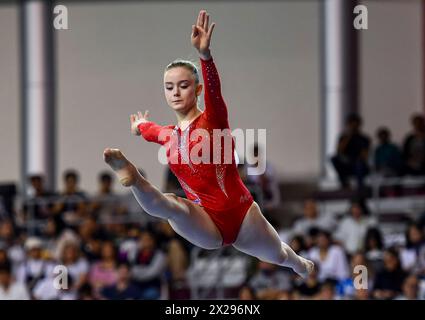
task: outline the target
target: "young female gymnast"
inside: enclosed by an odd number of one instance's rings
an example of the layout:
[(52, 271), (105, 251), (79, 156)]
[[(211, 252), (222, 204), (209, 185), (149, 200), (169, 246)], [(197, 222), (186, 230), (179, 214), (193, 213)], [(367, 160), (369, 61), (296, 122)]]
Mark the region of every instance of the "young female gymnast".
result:
[[(114, 171), (123, 185), (130, 188), (142, 208), (150, 215), (168, 220), (170, 224), (176, 232), (197, 246), (207, 249), (215, 249), (225, 245), (233, 245), (236, 249), (270, 263), (292, 268), (295, 272), (304, 277), (314, 269), (313, 262), (297, 255), (288, 245), (281, 241), (277, 233), (270, 223), (263, 216), (259, 207), (241, 180), (236, 167), (233, 152), (231, 154), (231, 163), (195, 163), (189, 155), (195, 146), (189, 133), (202, 128), (211, 135), (214, 129), (229, 129), (227, 108), (221, 94), (220, 79), (209, 50), (212, 32), (216, 23), (209, 24), (209, 16), (203, 9), (198, 16), (196, 24), (192, 26), (191, 43), (199, 53), (205, 87), (204, 98), (205, 107), (203, 112), (198, 108), (197, 101), (202, 89), (196, 67), (188, 61), (177, 60), (167, 66), (164, 76), (165, 99), (177, 116), (177, 125), (163, 127), (148, 120), (148, 113), (139, 112), (130, 116), (132, 134), (143, 136), (148, 141), (155, 142), (165, 146), (167, 151), (167, 159), (169, 166), (180, 182), (185, 192), (187, 199), (169, 193), (164, 194), (139, 174), (136, 168), (123, 154), (119, 149), (106, 148), (104, 152), (104, 160)], [(171, 133), (166, 140), (161, 137), (165, 129)], [(221, 147), (219, 158), (224, 158), (224, 147)], [(230, 150), (234, 150), (233, 140)]]

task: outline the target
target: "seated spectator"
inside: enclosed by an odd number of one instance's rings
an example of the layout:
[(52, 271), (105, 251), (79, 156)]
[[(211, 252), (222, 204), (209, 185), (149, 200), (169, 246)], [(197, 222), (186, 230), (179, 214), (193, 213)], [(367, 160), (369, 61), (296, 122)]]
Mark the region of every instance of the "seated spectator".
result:
[(257, 300), (254, 290), (249, 284), (246, 284), (242, 286), (242, 287), (239, 291), (238, 296), (239, 300)]
[(126, 212), (126, 208), (122, 202), (121, 197), (114, 192), (113, 187), (113, 177), (110, 173), (106, 172), (100, 172), (98, 179), (98, 183), (99, 189), (97, 195), (94, 196), (89, 206), (89, 212), (96, 217), (97, 217), (102, 221), (113, 221), (114, 217), (124, 215)]
[(357, 181), (357, 186), (359, 189), (363, 187), (364, 178), (369, 173), (368, 156), (369, 158), (370, 139), (368, 136), (361, 132), (362, 121), (361, 117), (356, 114), (352, 114), (347, 117), (345, 130), (339, 137), (336, 155), (331, 158), (331, 161), (338, 175), (340, 183), (343, 188), (350, 188), (349, 179), (351, 176), (355, 176)]
[(368, 289), (356, 289), (355, 291), (353, 300), (370, 300), (371, 298), (371, 291)]
[(130, 266), (126, 263), (121, 262), (118, 266), (117, 275), (117, 280), (115, 284), (104, 287), (101, 291), (101, 295), (104, 299), (113, 300), (133, 300), (142, 298), (142, 293), (137, 285), (132, 282), (131, 277)]
[(25, 243), (26, 254), (26, 258), (24, 262), (18, 267), (16, 275), (17, 281), (25, 285), (32, 296), (34, 287), (38, 284), (37, 283), (44, 279), (48, 276), (48, 272), (53, 269), (53, 265), (51, 261), (44, 259), (42, 255), (43, 245), (41, 239), (34, 237), (29, 237)]
[(19, 265), (25, 258), (25, 253), (22, 247), (19, 230), (20, 229), (16, 228), (12, 220), (6, 219), (4, 220), (0, 220), (0, 243), (2, 243), (7, 252), (8, 257), (11, 263), (13, 268)]
[(91, 285), (93, 289), (95, 296), (98, 296), (103, 287), (108, 286), (114, 285), (117, 280), (117, 271), (116, 267), (117, 261), (117, 257), (116, 250), (114, 244), (110, 241), (104, 241), (102, 244), (101, 253), (101, 257), (100, 261), (95, 262), (90, 268), (88, 279), (88, 281)]
[(323, 281), (327, 279), (342, 280), (346, 279), (349, 275), (349, 267), (345, 252), (341, 246), (333, 243), (331, 235), (328, 231), (320, 230), (317, 239), (317, 245), (309, 250), (308, 255), (309, 259), (315, 262), (318, 266), (319, 272), (318, 277), (319, 281)]
[[(260, 186), (262, 193), (262, 200), (264, 211), (266, 212), (274, 210), (280, 205), (280, 201), (281, 199), (279, 185), (276, 173), (272, 164), (267, 161), (266, 160), (265, 150), (261, 149), (261, 147), (256, 143), (253, 147), (253, 155), (257, 160), (254, 164), (248, 163), (247, 166), (247, 179), (248, 185), (252, 184)], [(264, 166), (260, 166), (263, 162), (265, 165), (265, 171)]]
[(353, 254), (358, 251), (362, 249), (363, 243), (366, 233), (369, 228), (373, 227), (377, 224), (376, 219), (369, 217), (369, 211), (363, 199), (354, 199), (351, 203), (349, 211), (349, 215), (343, 218), (340, 222), (334, 234), (335, 239), (341, 243), (345, 249), (349, 254)]
[(87, 280), (89, 269), (89, 265), (86, 259), (81, 254), (78, 243), (72, 240), (67, 240), (62, 249), (60, 256), (60, 260), (61, 264), (65, 266), (68, 270), (69, 275), (71, 276), (74, 288), (78, 291), (81, 287)]
[(356, 290), (367, 289), (367, 290), (371, 289), (373, 282), (374, 274), (374, 270), (369, 264), (364, 254), (359, 252), (351, 256), (350, 267), (351, 272), (348, 278), (338, 282), (336, 288), (337, 295), (342, 299), (351, 299), (355, 298), (356, 294)]
[(412, 127), (412, 132), (407, 135), (404, 140), (403, 147), (403, 156), (404, 168), (405, 174), (410, 175), (425, 175), (425, 118), (421, 115), (418, 114), (413, 116), (411, 121)]
[(400, 259), (402, 268), (407, 272), (420, 272), (420, 256), (421, 250), (425, 250), (425, 238), (422, 231), (416, 223), (410, 223), (407, 228), (405, 236), (406, 240), (406, 246), (400, 250)]
[(291, 239), (290, 242), (290, 246), (294, 251), (296, 253), (299, 255), (303, 256), (306, 254), (307, 248), (303, 237), (299, 235), (297, 235)]
[(0, 265), (0, 300), (30, 300), (30, 296), (25, 285), (14, 280), (12, 274), (12, 268), (10, 262), (6, 262)]
[(103, 225), (96, 223), (96, 217), (90, 216), (83, 219), (81, 224), (78, 227), (78, 235), (81, 241), (81, 250), (85, 256), (90, 262), (99, 260), (101, 252), (101, 241), (109, 238), (109, 234), (104, 231)]
[(167, 254), (168, 266), (171, 278), (171, 284), (174, 286), (182, 285), (186, 279), (186, 273), (189, 266), (189, 258), (190, 250), (194, 247), (191, 243), (179, 236), (174, 230), (168, 222), (169, 221), (161, 220), (157, 222), (155, 231), (156, 231), (158, 245), (162, 251)]
[(400, 175), (402, 172), (402, 155), (400, 150), (398, 146), (391, 142), (391, 134), (388, 128), (382, 127), (377, 130), (376, 136), (379, 143), (375, 149), (374, 156), (374, 163), (376, 172), (385, 177), (396, 176)]
[(64, 172), (64, 190), (53, 208), (53, 212), (58, 220), (58, 226), (62, 229), (64, 228), (64, 224), (67, 226), (73, 226), (77, 225), (80, 220), (84, 216), (86, 212), (88, 199), (86, 193), (82, 191), (80, 191), (78, 186), (79, 180), (79, 176), (77, 172), (73, 170), (69, 170)]
[(82, 286), (78, 289), (77, 294), (78, 300), (96, 300), (96, 299), (94, 295), (92, 286), (88, 283), (86, 282), (82, 284)]
[[(34, 288), (33, 293), (34, 299), (39, 300), (77, 300), (77, 293), (73, 285), (72, 278), (69, 274), (64, 274), (64, 277), (66, 277), (66, 285), (55, 281), (57, 276), (61, 276), (60, 272), (54, 272), (54, 269), (51, 269), (50, 274), (40, 281)], [(60, 287), (56, 287), (57, 284)]]
[(384, 257), (384, 269), (376, 274), (374, 284), (373, 297), (377, 299), (393, 299), (402, 292), (402, 285), (406, 277), (406, 274), (401, 267), (398, 252), (394, 249), (390, 249), (385, 250)]
[(253, 289), (256, 297), (261, 300), (276, 300), (280, 292), (290, 290), (292, 289), (292, 275), (290, 270), (279, 266), (262, 261), (258, 261), (258, 268), (257, 270), (249, 282), (249, 286)]
[(153, 233), (146, 230), (141, 233), (138, 245), (139, 245), (137, 254), (130, 262), (132, 265), (131, 269), (132, 277), (135, 282), (139, 287), (142, 293), (141, 299), (155, 300), (161, 298), (162, 279), (167, 263), (165, 254), (161, 250), (157, 248), (156, 241)]
[(382, 270), (383, 266), (383, 252), (384, 248), (382, 236), (381, 232), (377, 227), (372, 227), (367, 230), (365, 237), (363, 249), (366, 259), (371, 266), (374, 270), (378, 271)]
[(57, 238), (59, 237), (59, 231), (57, 226), (56, 221), (53, 217), (49, 217), (51, 218), (48, 218), (43, 226), (40, 231), (40, 235), (42, 240), (44, 244), (45, 251), (44, 253), (48, 259), (53, 259), (54, 255), (56, 251)]
[(332, 279), (325, 279), (325, 281), (321, 284), (319, 293), (315, 296), (314, 300), (335, 300), (337, 299), (336, 292), (336, 282), (335, 280), (331, 278)]
[(395, 297), (395, 300), (418, 300), (420, 299), (419, 294), (419, 282), (417, 276), (413, 274), (407, 276), (404, 281), (402, 287), (402, 294), (399, 295)]
[(299, 235), (306, 236), (311, 229), (312, 228), (316, 228), (331, 231), (336, 227), (336, 221), (328, 215), (323, 215), (319, 214), (316, 201), (313, 199), (307, 199), (304, 203), (304, 217), (297, 220), (294, 225), (293, 230), (293, 234)]
[(43, 176), (39, 175), (33, 175), (29, 177), (30, 184), (28, 194), (29, 192), (28, 198), (23, 202), (23, 206), (22, 211), (25, 221), (28, 219), (46, 219), (52, 215), (53, 203), (53, 198), (55, 194), (49, 191), (45, 190), (44, 185), (44, 180)]
[(294, 294), (295, 300), (308, 300), (312, 299), (319, 293), (321, 284), (318, 278), (319, 270), (320, 267), (319, 264), (316, 264), (314, 270), (310, 273), (306, 279), (300, 282), (295, 285)]

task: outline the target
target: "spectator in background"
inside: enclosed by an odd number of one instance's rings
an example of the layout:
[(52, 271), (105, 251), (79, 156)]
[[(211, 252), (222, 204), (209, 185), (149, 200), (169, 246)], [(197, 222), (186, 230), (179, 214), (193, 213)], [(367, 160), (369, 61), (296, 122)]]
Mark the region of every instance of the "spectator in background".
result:
[(335, 300), (337, 299), (336, 292), (336, 282), (334, 279), (330, 278), (324, 281), (320, 287), (320, 291), (319, 292), (314, 298), (316, 300)]
[(377, 131), (376, 136), (379, 143), (375, 149), (374, 156), (374, 164), (376, 172), (385, 177), (396, 176), (400, 175), (402, 172), (402, 155), (400, 150), (398, 146), (391, 141), (391, 133), (389, 129), (385, 127), (380, 127)]
[(309, 259), (315, 262), (319, 270), (318, 278), (321, 282), (327, 279), (344, 280), (349, 276), (349, 267), (345, 252), (342, 247), (336, 244), (333, 244), (332, 237), (330, 233), (324, 230), (320, 230), (317, 239), (317, 246), (310, 249), (308, 255)]
[(93, 197), (92, 201), (89, 206), (89, 212), (96, 217), (100, 218), (101, 221), (113, 220), (114, 217), (119, 216), (125, 214), (126, 210), (125, 206), (121, 202), (121, 198), (114, 192), (113, 187), (113, 177), (110, 173), (105, 171), (100, 173), (98, 177), (98, 191), (97, 195)]
[(299, 255), (303, 256), (307, 254), (306, 251), (307, 249), (305, 241), (303, 236), (299, 235), (295, 235), (290, 241), (290, 245), (291, 247), (294, 251), (296, 253)]
[(53, 205), (53, 198), (55, 194), (44, 189), (44, 180), (43, 176), (39, 175), (33, 175), (28, 178), (30, 184), (28, 192), (28, 197), (23, 203), (22, 213), (25, 220), (30, 219), (44, 219), (48, 218), (52, 215)]
[(10, 263), (8, 261), (0, 265), (0, 300), (29, 300), (30, 298), (29, 294), (24, 284), (18, 282), (13, 279), (12, 274), (12, 268)]
[(418, 300), (420, 299), (419, 294), (419, 282), (417, 276), (413, 274), (407, 276), (404, 281), (402, 287), (402, 294), (398, 295), (395, 299), (396, 300)]
[(411, 133), (410, 133), (405, 137), (403, 145), (403, 158), (405, 174), (410, 175), (425, 175), (425, 118), (421, 115), (417, 114), (412, 117), (411, 123), (413, 128)]
[(117, 281), (117, 256), (116, 249), (112, 241), (103, 241), (101, 249), (101, 259), (92, 265), (89, 272), (88, 281), (91, 285), (95, 296), (98, 298), (103, 287), (108, 286), (114, 285)]
[(18, 268), (16, 273), (17, 281), (25, 285), (31, 295), (35, 286), (42, 280), (47, 277), (48, 273), (53, 267), (51, 262), (43, 258), (42, 254), (43, 246), (41, 239), (34, 237), (29, 237), (25, 243), (26, 254), (26, 258), (24, 262)]
[(167, 254), (168, 268), (170, 272), (170, 282), (175, 286), (179, 286), (185, 283), (186, 279), (186, 273), (189, 266), (189, 254), (193, 246), (194, 245), (178, 235), (166, 220), (161, 220), (157, 222), (155, 231), (157, 236), (158, 245), (161, 250)]
[(318, 293), (319, 293), (321, 284), (318, 278), (318, 276), (320, 268), (318, 264), (316, 264), (314, 270), (310, 273), (306, 279), (300, 282), (296, 283), (294, 293), (295, 300), (313, 299)]
[(351, 258), (350, 264), (350, 268), (351, 272), (347, 278), (342, 280), (338, 282), (336, 288), (337, 294), (340, 298), (345, 299), (351, 299), (355, 298), (356, 294), (356, 289), (355, 284), (369, 288), (372, 286), (374, 274), (374, 269), (369, 264), (364, 254), (360, 252), (356, 252)]
[(19, 231), (15, 226), (11, 220), (7, 219), (0, 221), (0, 243), (2, 243), (7, 252), (8, 257), (11, 263), (13, 268), (20, 264), (25, 258), (25, 253), (22, 247), (22, 243)]
[(54, 205), (53, 211), (60, 223), (59, 225), (61, 230), (65, 227), (64, 224), (68, 226), (75, 226), (85, 214), (88, 200), (85, 192), (79, 190), (78, 184), (79, 182), (79, 177), (78, 173), (74, 170), (68, 170), (63, 173), (64, 183), (64, 190), (60, 196), (59, 201)]
[(399, 258), (398, 252), (394, 249), (390, 248), (385, 251), (384, 256), (384, 269), (376, 274), (374, 284), (373, 297), (377, 299), (392, 299), (401, 293), (403, 283), (406, 277), (406, 273), (402, 270)]
[(89, 269), (89, 265), (86, 259), (82, 256), (78, 245), (79, 244), (72, 240), (67, 240), (63, 246), (60, 256), (60, 260), (61, 264), (65, 266), (68, 270), (69, 274), (72, 278), (72, 281), (74, 285), (74, 289), (78, 291), (86, 282), (87, 280)]
[[(39, 300), (77, 300), (77, 293), (75, 289), (74, 289), (72, 277), (68, 274), (63, 274), (66, 278), (65, 280), (61, 280), (58, 284), (61, 286), (58, 288), (55, 287), (55, 278), (59, 276), (60, 272), (56, 273), (53, 268), (52, 268), (47, 276), (43, 279), (34, 287), (33, 294), (34, 299)], [(66, 280), (66, 286), (64, 283)]]
[(364, 178), (369, 173), (368, 156), (369, 158), (370, 139), (367, 135), (361, 132), (362, 120), (360, 116), (356, 114), (352, 114), (347, 117), (345, 130), (339, 137), (336, 155), (331, 158), (331, 161), (338, 175), (340, 183), (343, 188), (349, 188), (349, 176), (355, 176), (357, 181), (357, 185), (359, 189), (363, 187)]
[[(152, 221), (156, 221), (158, 219), (150, 215), (145, 213), (143, 209), (138, 202), (131, 191), (126, 193), (122, 197), (122, 203), (124, 207), (125, 207), (127, 211), (127, 215), (133, 220), (137, 220), (139, 224), (143, 226), (147, 224)], [(141, 168), (136, 168), (142, 177), (147, 178), (145, 171)]]
[(331, 231), (336, 227), (336, 221), (328, 215), (321, 215), (319, 214), (316, 201), (313, 199), (307, 199), (304, 203), (304, 217), (297, 220), (294, 225), (293, 230), (292, 228), (294, 234), (299, 235), (306, 236), (311, 229), (312, 228), (316, 228), (324, 230)]
[(376, 219), (368, 217), (369, 211), (363, 199), (353, 199), (349, 211), (349, 215), (343, 218), (340, 222), (338, 226), (334, 235), (335, 239), (341, 243), (345, 249), (349, 254), (353, 254), (358, 251), (362, 249), (363, 243), (366, 233), (369, 228), (373, 227), (377, 224)]
[(99, 260), (101, 252), (101, 241), (108, 239), (110, 235), (104, 231), (103, 225), (96, 223), (96, 218), (92, 216), (87, 216), (78, 227), (78, 235), (81, 241), (81, 250), (85, 256), (90, 262)]
[(371, 298), (371, 293), (369, 289), (356, 289), (355, 291), (353, 300), (370, 300)]
[(402, 268), (407, 272), (420, 272), (420, 256), (421, 250), (425, 249), (425, 241), (424, 237), (423, 232), (416, 223), (410, 223), (407, 227), (405, 235), (406, 243), (405, 247), (400, 249), (400, 259)]
[[(279, 185), (278, 177), (271, 163), (266, 160), (266, 155), (264, 151), (256, 142), (253, 147), (253, 154), (257, 161), (252, 164), (248, 163), (246, 167), (247, 171), (247, 176), (246, 176), (248, 184), (256, 185), (260, 187), (262, 194), (262, 202), (264, 210), (265, 215), (269, 215), (271, 211), (275, 210), (279, 207), (281, 199)], [(265, 164), (265, 172), (259, 171), (264, 169), (260, 165), (260, 161)]]
[(147, 230), (146, 230), (141, 233), (138, 245), (139, 245), (137, 254), (131, 262), (132, 266), (131, 271), (133, 279), (139, 287), (142, 293), (141, 297), (142, 299), (155, 300), (161, 297), (162, 279), (167, 263), (165, 254), (157, 247), (155, 238), (153, 233)]
[(242, 301), (251, 300), (257, 300), (254, 290), (249, 284), (244, 284), (239, 291), (238, 296), (239, 300), (244, 300)]
[(282, 267), (259, 260), (257, 266), (257, 270), (249, 282), (250, 287), (253, 289), (256, 297), (261, 300), (276, 300), (281, 292), (287, 291), (292, 289), (291, 276), (292, 271)]
[(382, 270), (383, 266), (383, 258), (384, 248), (382, 236), (381, 232), (378, 228), (372, 227), (367, 230), (364, 242), (364, 246), (363, 250), (365, 254), (366, 259), (371, 266), (374, 270), (378, 271)]
[(101, 295), (104, 299), (113, 300), (133, 300), (142, 298), (142, 293), (137, 285), (135, 285), (131, 278), (130, 266), (126, 263), (122, 262), (118, 265), (117, 274), (117, 280), (115, 284), (104, 287), (101, 291)]

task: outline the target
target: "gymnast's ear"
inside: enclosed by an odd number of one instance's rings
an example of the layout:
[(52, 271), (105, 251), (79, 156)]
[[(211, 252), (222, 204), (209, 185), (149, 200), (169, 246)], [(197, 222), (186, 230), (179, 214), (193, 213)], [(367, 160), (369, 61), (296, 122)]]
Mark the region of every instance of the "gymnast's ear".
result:
[(196, 88), (196, 91), (195, 92), (197, 97), (199, 97), (202, 91), (203, 86), (202, 84), (198, 84)]

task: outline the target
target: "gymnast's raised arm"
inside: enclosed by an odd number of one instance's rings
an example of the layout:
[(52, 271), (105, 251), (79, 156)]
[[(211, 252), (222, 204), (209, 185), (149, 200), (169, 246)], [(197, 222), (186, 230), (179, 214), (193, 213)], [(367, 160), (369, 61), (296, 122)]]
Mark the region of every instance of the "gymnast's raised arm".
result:
[(215, 23), (209, 24), (209, 15), (203, 10), (201, 10), (198, 16), (196, 24), (192, 26), (191, 42), (200, 55), (202, 71), (205, 89), (204, 87), (205, 112), (208, 118), (214, 120), (222, 127), (228, 127), (228, 115), (227, 108), (222, 96), (220, 78), (211, 54), (210, 49), (211, 38)]

